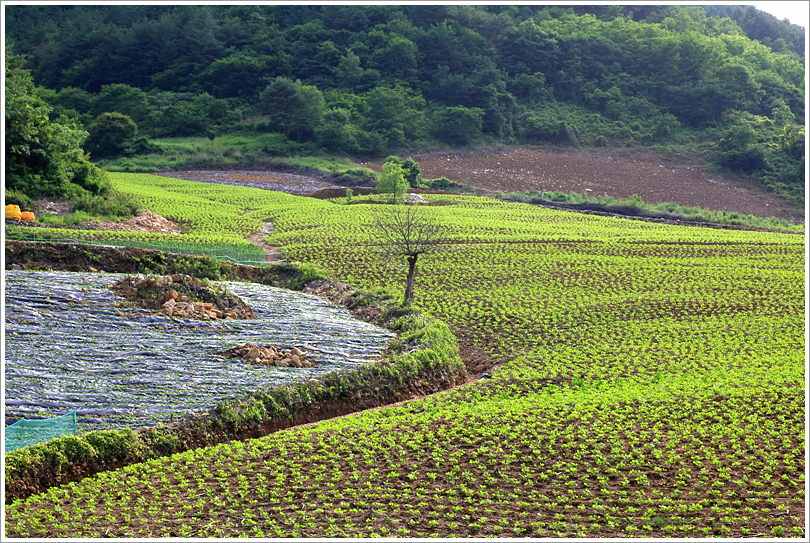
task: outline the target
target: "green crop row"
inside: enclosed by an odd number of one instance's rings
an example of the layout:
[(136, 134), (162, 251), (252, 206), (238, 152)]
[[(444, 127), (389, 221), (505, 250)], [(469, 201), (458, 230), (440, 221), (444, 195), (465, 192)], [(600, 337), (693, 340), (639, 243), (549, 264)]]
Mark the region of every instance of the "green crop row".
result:
[(156, 459), (29, 498), (30, 515), (18, 502), (7, 509), (16, 536), (99, 537), (111, 526), (120, 537), (229, 537), (403, 536), (432, 537), (449, 535), (582, 537), (595, 533), (622, 533), (628, 536), (749, 535), (800, 535), (799, 515), (804, 499), (804, 435), (792, 432), (803, 417), (803, 395), (791, 387), (796, 371), (777, 367), (767, 373), (769, 393), (751, 393), (759, 378), (744, 371), (708, 375), (697, 381), (690, 375), (655, 383), (628, 382), (608, 390), (576, 390), (553, 386), (531, 396), (472, 398), (463, 389), (406, 404), (243, 442), (233, 442)]
[(129, 247), (179, 254), (203, 255), (243, 263), (264, 263), (266, 259), (261, 247), (243, 240), (218, 239), (210, 236), (186, 236), (180, 237), (176, 235), (144, 232), (114, 232), (87, 230), (57, 229), (47, 229), (32, 227), (9, 226), (6, 230), (6, 239), (18, 241), (68, 243), (79, 243), (91, 245)]

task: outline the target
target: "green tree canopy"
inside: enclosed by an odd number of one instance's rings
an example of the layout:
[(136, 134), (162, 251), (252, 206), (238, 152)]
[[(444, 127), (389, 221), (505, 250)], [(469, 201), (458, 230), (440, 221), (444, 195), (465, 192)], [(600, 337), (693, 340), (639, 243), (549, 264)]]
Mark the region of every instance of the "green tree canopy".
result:
[(313, 133), (321, 120), (324, 112), (325, 104), (323, 93), (314, 86), (302, 84), (300, 80), (293, 80), (283, 77), (277, 77), (263, 91), (260, 98), (262, 110), (281, 130), (288, 138), (292, 133), (299, 142), (305, 135)]
[(138, 132), (137, 124), (128, 116), (117, 112), (108, 112), (100, 115), (94, 124), (89, 127), (89, 136), (86, 143), (87, 150), (96, 158), (107, 157), (113, 157), (121, 154), (124, 150), (135, 138)]
[(805, 107), (804, 29), (752, 9), (729, 6), (537, 6), (344, 6), (340, 5), (264, 6), (7, 6), (7, 32), (26, 55), (41, 99), (53, 106), (51, 121), (64, 114), (88, 127), (100, 113), (116, 111), (129, 116), (149, 137), (208, 136), (247, 130), (284, 133), (288, 146), (374, 157), (432, 145), (508, 144), (643, 145), (685, 145), (706, 158), (734, 148), (730, 164), (763, 166), (739, 171), (768, 187), (769, 175), (782, 180), (770, 186), (795, 186), (784, 194), (801, 198), (803, 183), (786, 183), (784, 172), (800, 171), (803, 161), (800, 131), (792, 124), (784, 130), (782, 164), (770, 136), (755, 143), (765, 160), (739, 160), (739, 144), (719, 143), (740, 113), (769, 117), (782, 103), (803, 120)]
[(404, 176), (403, 170), (400, 164), (392, 161), (386, 161), (383, 166), (383, 172), (379, 177), (379, 182), (377, 188), (378, 193), (383, 194), (391, 194), (393, 202), (397, 203), (402, 201), (409, 186)]
[(52, 123), (48, 117), (51, 107), (34, 94), (34, 84), (29, 72), (23, 68), (24, 59), (13, 54), (7, 45), (5, 69), (5, 151), (6, 155), (5, 172), (6, 190), (22, 192), (29, 196), (76, 197), (87, 193), (102, 194), (110, 189), (103, 172), (90, 163), (81, 146), (88, 135), (64, 118)]

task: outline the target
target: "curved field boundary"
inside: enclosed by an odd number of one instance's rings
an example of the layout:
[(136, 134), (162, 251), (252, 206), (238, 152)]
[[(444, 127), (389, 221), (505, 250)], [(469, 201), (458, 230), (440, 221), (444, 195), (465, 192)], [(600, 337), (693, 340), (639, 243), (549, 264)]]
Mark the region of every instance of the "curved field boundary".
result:
[(6, 240), (26, 242), (42, 242), (91, 245), (103, 247), (130, 247), (181, 255), (207, 256), (236, 263), (257, 265), (284, 261), (278, 253), (268, 254), (264, 252), (247, 254), (240, 252), (236, 252), (220, 246), (207, 246), (203, 244), (193, 242), (173, 244), (150, 243), (134, 239), (121, 239), (112, 237), (105, 241), (61, 237), (50, 231), (42, 234), (28, 230), (24, 232), (6, 229)]
[[(253, 283), (214, 281), (247, 302), (255, 313), (255, 318), (206, 321), (153, 314), (150, 310), (130, 307), (107, 287), (126, 275), (99, 273), (6, 271), (4, 291), (6, 296), (6, 377), (5, 390), (6, 418), (36, 418), (78, 409), (80, 430), (135, 428), (170, 422), (187, 412), (208, 409), (222, 401), (242, 397), (260, 388), (320, 377), (332, 371), (356, 367), (379, 358), (394, 333), (351, 317), (347, 309), (312, 295)], [(226, 359), (217, 352), (247, 342), (298, 347), (311, 351), (316, 365), (310, 368), (263, 367)]]
[(459, 354), (458, 343), (445, 324), (402, 308), (390, 301), (353, 289), (340, 300), (349, 307), (378, 308), (376, 323), (398, 332), (385, 358), (350, 371), (338, 371), (327, 374), (320, 379), (272, 387), (250, 394), (244, 399), (220, 403), (208, 413), (192, 415), (179, 422), (134, 432), (130, 429), (94, 431), (82, 436), (68, 436), (8, 453), (5, 466), (6, 505), (50, 488), (87, 477), (97, 473), (184, 451), (236, 440), (250, 439), (305, 423), (319, 421), (440, 391), (465, 382), (467, 374)]

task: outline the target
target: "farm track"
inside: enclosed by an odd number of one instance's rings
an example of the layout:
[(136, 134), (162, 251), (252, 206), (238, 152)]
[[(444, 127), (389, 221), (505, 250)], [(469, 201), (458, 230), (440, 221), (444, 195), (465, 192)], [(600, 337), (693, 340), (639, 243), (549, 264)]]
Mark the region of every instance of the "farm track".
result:
[(283, 259), (281, 247), (277, 246), (271, 246), (264, 241), (266, 237), (270, 235), (274, 229), (273, 221), (265, 221), (260, 231), (247, 237), (246, 240), (261, 247), (266, 256), (266, 260), (269, 262), (279, 261)]

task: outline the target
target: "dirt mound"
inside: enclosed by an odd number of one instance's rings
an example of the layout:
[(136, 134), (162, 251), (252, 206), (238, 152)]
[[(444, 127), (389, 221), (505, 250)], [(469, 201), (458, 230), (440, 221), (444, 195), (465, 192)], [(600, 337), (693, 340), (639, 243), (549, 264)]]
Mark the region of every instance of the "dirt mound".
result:
[(103, 231), (125, 231), (154, 232), (178, 234), (183, 234), (182, 230), (173, 222), (149, 210), (143, 210), (139, 215), (120, 222), (104, 221), (84, 224), (82, 228)]
[(130, 232), (149, 232), (179, 234), (183, 233), (179, 226), (162, 216), (149, 210), (143, 210), (139, 215), (119, 222), (108, 221), (88, 222), (81, 224), (53, 225), (36, 222), (6, 219), (4, 224), (11, 225), (47, 228), (61, 228), (77, 230), (88, 230)]
[(139, 278), (130, 276), (121, 279), (108, 288), (126, 299), (129, 304), (146, 309), (152, 310), (158, 314), (173, 317), (194, 319), (206, 321), (222, 319), (249, 319), (256, 318), (256, 314), (241, 298), (227, 291), (220, 285), (216, 287), (210, 286), (207, 281), (177, 274), (172, 276)]
[[(538, 191), (584, 192), (594, 196), (607, 195), (616, 198), (628, 198), (635, 193), (649, 203), (673, 202), (687, 206), (699, 206), (710, 210), (736, 212), (764, 217), (772, 216), (804, 223), (804, 213), (797, 203), (770, 194), (752, 182), (710, 171), (695, 158), (671, 158), (646, 148), (612, 148), (582, 149), (525, 147), (499, 147), (491, 149), (438, 151), (412, 157), (419, 163), (424, 178), (445, 177), (493, 192)], [(381, 172), (381, 163), (363, 164)]]

